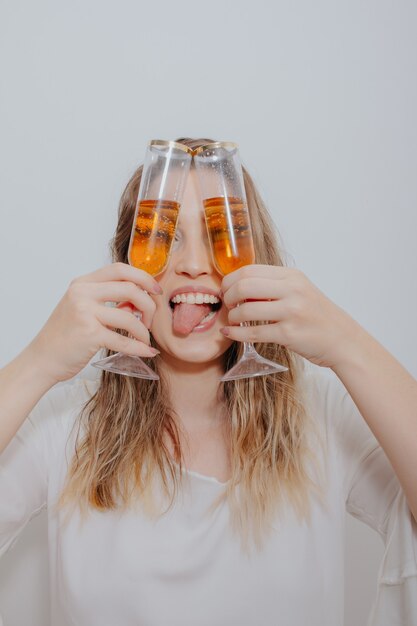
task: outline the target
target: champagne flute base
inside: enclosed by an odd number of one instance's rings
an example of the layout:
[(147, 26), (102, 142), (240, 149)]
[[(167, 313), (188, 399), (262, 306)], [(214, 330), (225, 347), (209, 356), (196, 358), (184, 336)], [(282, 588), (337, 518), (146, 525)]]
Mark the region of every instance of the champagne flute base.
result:
[(240, 360), (222, 376), (219, 380), (224, 382), (225, 381), (233, 380), (283, 372), (288, 370), (288, 368), (262, 357), (254, 350), (244, 353)]
[(140, 357), (131, 355), (124, 354), (120, 352), (92, 363), (93, 366), (98, 368), (104, 370), (123, 375), (140, 378), (154, 380), (159, 380), (159, 376), (152, 369), (146, 365)]

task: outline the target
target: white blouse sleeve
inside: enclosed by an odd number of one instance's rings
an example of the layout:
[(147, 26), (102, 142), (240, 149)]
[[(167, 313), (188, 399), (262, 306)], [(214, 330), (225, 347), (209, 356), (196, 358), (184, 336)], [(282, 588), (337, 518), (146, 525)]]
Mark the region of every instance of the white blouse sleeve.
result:
[(83, 389), (81, 380), (76, 380), (52, 388), (43, 396), (30, 413), (8, 445), (0, 455), (0, 557), (13, 546), (21, 532), (31, 519), (41, 512), (47, 505), (48, 475), (56, 454), (62, 451), (61, 441), (70, 421), (65, 419), (68, 409), (76, 406)]
[(52, 409), (47, 395), (42, 398), (29, 415), (6, 448), (0, 455), (0, 556), (10, 549), (27, 523), (46, 506), (47, 486), (46, 456), (43, 444), (40, 421)]
[(368, 525), (379, 533), (385, 546), (383, 558), (378, 572), (377, 593), (371, 612), (367, 626), (417, 626), (417, 525), (411, 513), (403, 490), (390, 462), (347, 391), (336, 375), (331, 371), (324, 389), (328, 412), (329, 427), (334, 433), (336, 450), (343, 477), (343, 487), (347, 512)]

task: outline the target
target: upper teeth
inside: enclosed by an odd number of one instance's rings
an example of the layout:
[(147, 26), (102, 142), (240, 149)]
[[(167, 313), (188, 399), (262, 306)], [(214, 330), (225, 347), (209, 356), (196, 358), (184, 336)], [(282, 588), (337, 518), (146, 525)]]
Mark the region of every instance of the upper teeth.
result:
[(188, 293), (178, 294), (172, 298), (171, 297), (171, 302), (178, 303), (197, 304), (208, 303), (212, 304), (220, 302), (219, 298), (213, 295), (205, 294), (197, 292), (199, 293)]

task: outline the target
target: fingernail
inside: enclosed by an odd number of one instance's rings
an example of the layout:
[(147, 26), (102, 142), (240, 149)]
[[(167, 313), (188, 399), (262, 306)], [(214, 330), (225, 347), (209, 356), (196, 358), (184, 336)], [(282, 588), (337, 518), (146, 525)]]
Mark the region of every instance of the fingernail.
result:
[(158, 294), (162, 294), (164, 292), (158, 283), (155, 283), (154, 286), (154, 293)]
[(160, 351), (159, 351), (154, 348), (149, 347), (149, 350), (154, 357), (156, 354), (160, 354)]
[(230, 333), (230, 332), (229, 328), (225, 327), (221, 328), (220, 330), (224, 335), (228, 336)]

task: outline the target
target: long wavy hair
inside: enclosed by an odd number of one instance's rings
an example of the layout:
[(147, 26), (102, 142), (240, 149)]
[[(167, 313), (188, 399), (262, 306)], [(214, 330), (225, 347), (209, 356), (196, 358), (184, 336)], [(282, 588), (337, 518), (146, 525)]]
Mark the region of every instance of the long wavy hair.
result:
[[(254, 345), (262, 356), (287, 366), (289, 370), (278, 374), (223, 382), (219, 382), (220, 397), (224, 398), (228, 423), (231, 475), (220, 496), (212, 503), (211, 512), (225, 499), (229, 505), (231, 526), (241, 539), (243, 547), (248, 549), (251, 538), (259, 548), (288, 504), (299, 520), (310, 519), (311, 507), (310, 496), (314, 493), (323, 503), (322, 469), (317, 462), (325, 456), (318, 451), (322, 440), (303, 400), (303, 359), (283, 346), (272, 343), (260, 343)], [(176, 499), (186, 476), (178, 425), (179, 417), (171, 407), (168, 385), (160, 366), (161, 356), (143, 359), (161, 376), (159, 381), (133, 378), (103, 371), (96, 391), (85, 404), (74, 424), (78, 430), (75, 442), (75, 449), (57, 505), (62, 508), (71, 503), (77, 505), (84, 520), (90, 507), (97, 510), (126, 509), (138, 501), (149, 516), (165, 515)], [(252, 227), (255, 251), (255, 264), (284, 265), (279, 243), (279, 234), (248, 171), (243, 166), (243, 175)], [(139, 166), (129, 181), (120, 200), (116, 232), (110, 244), (112, 260), (127, 263), (128, 246), (143, 166)], [(243, 351), (243, 343), (234, 341), (224, 355), (225, 371), (236, 363)], [(180, 138), (176, 140), (194, 149), (215, 140)], [(174, 454), (170, 454), (165, 443), (167, 435), (172, 443)], [(157, 505), (157, 491), (164, 496)], [(151, 334), (151, 346), (157, 346)]]

